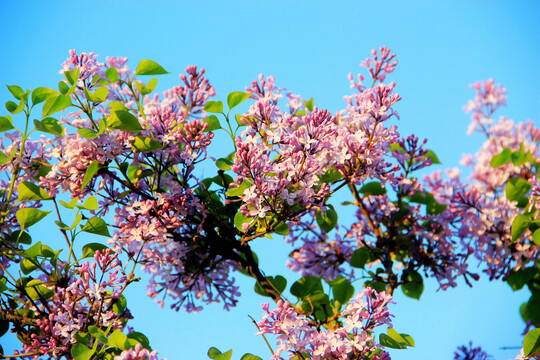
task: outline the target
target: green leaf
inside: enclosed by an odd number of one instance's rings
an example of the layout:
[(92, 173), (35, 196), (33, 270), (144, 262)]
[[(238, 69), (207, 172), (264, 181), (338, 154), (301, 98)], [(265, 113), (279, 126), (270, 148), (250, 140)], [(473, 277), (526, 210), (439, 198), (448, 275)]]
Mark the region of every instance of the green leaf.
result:
[(221, 126), (218, 118), (214, 115), (211, 115), (204, 119), (204, 122), (208, 124), (208, 126), (204, 131), (204, 132), (208, 132), (213, 131), (219, 129), (221, 129)]
[(223, 113), (223, 103), (220, 101), (208, 101), (205, 105), (205, 106), (204, 110), (211, 113)]
[(94, 217), (89, 219), (86, 223), (81, 229), (83, 231), (94, 234), (110, 237), (110, 236), (106, 222), (101, 218), (97, 217)]
[(156, 78), (152, 78), (146, 87), (143, 83), (137, 81), (134, 83), (136, 88), (139, 93), (143, 96), (150, 94), (155, 88), (157, 85), (157, 80)]
[(42, 132), (48, 133), (59, 136), (64, 136), (64, 129), (62, 125), (57, 123), (59, 121), (51, 117), (47, 117), (40, 121), (36, 119), (34, 120), (34, 124), (36, 129)]
[(92, 326), (88, 326), (88, 331), (90, 335), (104, 344), (108, 344), (108, 340), (105, 332), (96, 326), (90, 325)]
[(230, 359), (232, 355), (232, 350), (230, 350), (225, 353), (221, 353), (221, 351), (214, 347), (213, 347), (209, 349), (207, 354), (210, 359), (217, 360), (230, 360)]
[(19, 105), (12, 101), (7, 101), (5, 105), (6, 109), (12, 114), (16, 114), (23, 110), (24, 108), (24, 101), (20, 100)]
[(112, 108), (113, 111), (117, 111), (121, 110), (123, 111), (127, 111), (129, 110), (122, 102), (118, 101), (113, 101), (109, 103), (108, 106)]
[(88, 333), (84, 333), (80, 332), (75, 334), (72, 336), (76, 339), (77, 343), (85, 345), (89, 345), (91, 338), (91, 337)]
[(23, 273), (23, 274), (27, 275), (36, 269), (37, 269), (37, 266), (34, 261), (31, 260), (27, 258), (23, 258), (20, 265), (21, 270)]
[[(9, 321), (5, 320), (0, 320), (0, 337), (2, 337), (9, 329)], [(2, 353), (3, 355), (3, 352)]]
[(380, 344), (386, 347), (397, 349), (404, 349), (410, 346), (414, 346), (414, 341), (410, 335), (404, 334), (400, 334), (392, 328), (390, 326), (387, 331), (388, 335), (384, 334), (380, 334)]
[(17, 190), (19, 195), (18, 202), (26, 201), (39, 200), (46, 200), (51, 199), (49, 195), (45, 190), (34, 184), (26, 181), (22, 181), (24, 182), (19, 183)]
[(229, 111), (243, 102), (249, 98), (252, 95), (247, 93), (241, 92), (233, 92), (228, 95), (227, 99), (227, 103), (229, 107)]
[(71, 356), (72, 354), (74, 360), (88, 360), (91, 358), (95, 351), (93, 348), (89, 348), (86, 346), (80, 343), (75, 343), (71, 349)]
[(371, 252), (368, 248), (364, 246), (354, 251), (351, 257), (350, 264), (352, 267), (359, 268), (364, 268), (366, 264), (372, 261), (373, 260), (373, 256)]
[(44, 211), (34, 208), (24, 208), (17, 211), (16, 217), (21, 227), (21, 231), (27, 229), (41, 220), (51, 212), (49, 211)]
[[(61, 94), (57, 91), (49, 88), (43, 87), (38, 87), (32, 91), (31, 97), (33, 105), (35, 105), (47, 100), (48, 98), (52, 96), (58, 95)], [(61, 83), (65, 84), (64, 82)]]
[(122, 350), (127, 350), (127, 349), (129, 345), (127, 337), (120, 329), (116, 329), (109, 337), (109, 339), (108, 344), (112, 346), (116, 347)]
[(533, 234), (533, 241), (536, 245), (540, 245), (540, 229), (537, 229)]
[(323, 175), (319, 175), (319, 181), (323, 183), (327, 183), (329, 184), (339, 180), (343, 177), (341, 173), (333, 168), (329, 168)]
[(251, 187), (251, 183), (249, 181), (245, 180), (240, 184), (240, 186), (229, 189), (225, 194), (230, 197), (239, 196), (243, 194), (245, 190)]
[(310, 100), (306, 101), (304, 101), (304, 104), (307, 109), (311, 112), (313, 111), (314, 105), (314, 100), (312, 97)]
[(132, 332), (127, 335), (128, 340), (129, 339), (132, 339), (140, 343), (143, 348), (151, 350), (149, 341), (147, 337), (143, 334), (139, 332)]
[(136, 70), (135, 75), (155, 75), (168, 74), (168, 72), (161, 66), (155, 62), (150, 60), (142, 60), (138, 65)]
[(431, 150), (428, 150), (426, 154), (423, 156), (428, 157), (431, 159), (432, 164), (441, 164), (440, 160), (439, 159), (435, 153)]
[(78, 205), (76, 206), (80, 209), (92, 210), (96, 210), (99, 209), (98, 203), (97, 199), (93, 196), (89, 196), (83, 205)]
[(14, 129), (11, 117), (8, 115), (9, 116), (1, 117), (0, 118), (0, 132), (3, 132), (8, 131), (12, 129)]
[(8, 237), (8, 240), (14, 242), (18, 244), (23, 244), (30, 245), (32, 242), (31, 236), (26, 232), (18, 230), (12, 233), (10, 237)]
[(283, 235), (284, 236), (288, 234), (290, 230), (288, 224), (284, 222), (280, 222), (274, 229), (274, 232), (279, 235)]
[[(58, 88), (60, 92), (59, 94), (58, 92), (54, 95), (60, 94), (64, 95), (68, 95), (74, 92), (76, 87), (76, 84), (71, 86), (71, 87), (64, 81), (60, 81), (58, 84)], [(48, 97), (43, 100), (43, 101), (47, 100)]]
[(84, 189), (98, 171), (99, 169), (99, 163), (97, 160), (93, 160), (92, 162), (87, 169), (81, 185), (81, 189)]
[(409, 335), (407, 334), (400, 334), (401, 337), (407, 342), (408, 346), (414, 347), (415, 345), (414, 339)]
[(536, 274), (537, 270), (534, 266), (530, 268), (517, 270), (518, 271), (512, 271), (508, 277), (507, 277), (506, 281), (513, 291), (521, 290)]
[(418, 191), (412, 196), (408, 199), (412, 202), (421, 204), (425, 205), (429, 205), (434, 202), (436, 202), (436, 201), (433, 195), (426, 191)]
[(525, 232), (528, 228), (531, 222), (530, 218), (528, 216), (524, 215), (517, 215), (514, 219), (512, 223), (512, 227), (511, 231), (512, 237), (512, 242), (514, 242), (518, 240)]
[(127, 307), (127, 301), (124, 295), (122, 293), (119, 298), (114, 301), (112, 306), (113, 312), (117, 315), (119, 315), (123, 313)]
[(43, 106), (42, 112), (42, 116), (45, 117), (53, 114), (57, 112), (65, 109), (72, 105), (69, 95), (60, 95), (54, 96), (48, 98)]
[(360, 188), (359, 192), (366, 195), (382, 195), (386, 194), (386, 189), (382, 186), (380, 182), (371, 182), (364, 185)]
[(243, 224), (252, 222), (253, 220), (253, 218), (244, 215), (239, 211), (235, 214), (234, 221), (235, 227), (239, 230), (243, 232), (245, 232), (243, 229)]
[(534, 293), (534, 291), (532, 295), (529, 299), (526, 306), (526, 311), (525, 311), (528, 318), (532, 321), (535, 326), (536, 327), (540, 327), (540, 293)]
[(405, 342), (401, 343), (393, 339), (389, 336), (387, 335), (382, 333), (379, 337), (379, 342), (382, 346), (391, 348), (396, 349), (405, 349), (407, 348), (407, 344)]
[(408, 346), (408, 341), (400, 334), (395, 330), (393, 328), (389, 327), (387, 330), (388, 335), (394, 340), (397, 342), (399, 342), (401, 344), (407, 344)]
[[(287, 284), (287, 281), (283, 276), (279, 275), (275, 276), (277, 277), (269, 276), (266, 277), (273, 286), (279, 293), (283, 293), (285, 289)], [(262, 286), (257, 282), (254, 287), (254, 291), (258, 294), (267, 297), (271, 297), (266, 292)]]
[(321, 278), (307, 275), (303, 277), (294, 283), (293, 284), (290, 289), (291, 294), (295, 296), (299, 299), (307, 298), (310, 295), (323, 291), (323, 287), (322, 285)]
[(65, 71), (64, 74), (65, 77), (68, 81), (70, 85), (75, 85), (78, 81), (80, 72), (80, 68), (76, 68), (70, 71)]
[(259, 357), (249, 353), (247, 353), (243, 355), (240, 360), (261, 360), (263, 359)]
[(210, 347), (207, 353), (207, 354), (210, 359), (214, 359), (214, 356), (221, 354), (221, 351), (218, 349), (214, 347)]
[(512, 178), (508, 180), (506, 188), (506, 198), (511, 201), (518, 201), (526, 195), (533, 186), (527, 181), (521, 178)]
[(163, 148), (162, 144), (158, 141), (152, 139), (148, 137), (140, 136), (136, 136), (134, 141), (132, 144), (133, 149), (139, 152), (145, 152), (152, 151)]
[(138, 119), (128, 111), (120, 110), (115, 110), (117, 111), (112, 111), (107, 124), (109, 129), (115, 129), (133, 132), (134, 133), (139, 133), (142, 129)]
[(105, 87), (99, 87), (93, 94), (86, 88), (84, 88), (84, 92), (87, 99), (88, 100), (95, 103), (100, 103), (106, 100), (108, 95), (109, 90)]
[(119, 81), (119, 75), (117, 69), (113, 67), (110, 68), (109, 67), (105, 73), (105, 75), (110, 82), (111, 83), (113, 83)]
[(82, 258), (89, 258), (94, 256), (95, 252), (99, 250), (101, 252), (107, 248), (106, 246), (98, 243), (91, 243), (84, 245), (82, 249)]
[(338, 214), (334, 209), (332, 205), (328, 205), (328, 207), (323, 215), (319, 209), (316, 213), (316, 219), (317, 223), (321, 229), (327, 233), (332, 231), (336, 227), (338, 220)]
[(94, 130), (86, 128), (79, 128), (77, 131), (81, 137), (88, 139), (93, 139), (99, 136), (99, 133)]
[(331, 282), (333, 298), (338, 301), (342, 304), (346, 303), (354, 296), (355, 290), (350, 281), (341, 275)]
[(39, 300), (43, 299), (45, 300), (50, 298), (55, 295), (55, 291), (46, 287), (42, 285), (44, 283), (40, 280), (35, 279), (28, 282), (25, 287), (25, 291), (32, 300)]
[(15, 156), (17, 152), (17, 148), (18, 147), (14, 146), (9, 156), (7, 156), (2, 152), (0, 152), (0, 165), (6, 164), (7, 163), (11, 161)]
[(16, 85), (6, 85), (6, 86), (11, 93), (17, 100), (21, 100), (23, 96), (25, 93), (22, 88)]
[(27, 249), (23, 252), (23, 256), (29, 258), (34, 258), (38, 256), (40, 252), (42, 244), (40, 243), (42, 242), (38, 242), (31, 247)]
[(221, 159), (216, 160), (216, 166), (221, 170), (226, 171), (230, 170), (233, 163), (232, 161), (223, 158), (219, 158)]
[(74, 198), (68, 203), (67, 203), (62, 200), (59, 201), (61, 205), (65, 207), (66, 208), (70, 209), (74, 209), (79, 200), (78, 198)]
[(540, 327), (532, 330), (527, 333), (524, 339), (523, 345), (523, 349), (525, 357), (530, 357), (540, 355)]
[(417, 272), (413, 270), (408, 272), (407, 276), (404, 280), (406, 281), (401, 287), (404, 294), (409, 297), (415, 299), (419, 300), (424, 290), (423, 279), (421, 275)]

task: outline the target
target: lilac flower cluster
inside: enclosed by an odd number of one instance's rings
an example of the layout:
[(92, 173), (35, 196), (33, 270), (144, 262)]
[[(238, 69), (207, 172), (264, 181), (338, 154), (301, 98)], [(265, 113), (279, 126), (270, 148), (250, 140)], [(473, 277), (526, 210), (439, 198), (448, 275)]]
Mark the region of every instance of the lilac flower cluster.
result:
[(343, 322), (331, 328), (319, 329), (313, 327), (308, 317), (300, 313), (287, 302), (279, 301), (276, 309), (269, 311), (269, 303), (263, 304), (263, 320), (257, 323), (260, 331), (256, 335), (269, 334), (276, 334), (279, 348), (275, 351), (271, 360), (284, 359), (285, 353), (291, 359), (306, 353), (312, 360), (335, 359), (364, 358), (368, 355), (373, 355), (373, 359), (390, 359), (388, 353), (381, 350), (381, 346), (375, 343), (373, 336), (373, 330), (377, 327), (384, 325), (391, 326), (391, 316), (387, 308), (388, 303), (392, 303), (392, 296), (386, 293), (378, 293), (370, 288), (365, 288), (354, 297), (340, 314), (340, 317), (344, 318)]
[[(88, 329), (88, 326), (93, 326), (116, 329), (122, 329), (126, 318), (131, 318), (128, 309), (117, 315), (113, 310), (113, 304), (118, 300), (128, 280), (123, 273), (122, 265), (118, 258), (118, 254), (113, 254), (110, 249), (105, 249), (102, 254), (98, 249), (95, 254), (93, 263), (87, 261), (78, 268), (75, 273), (64, 274), (64, 266), (60, 262), (56, 268), (51, 268), (49, 273), (43, 273), (36, 284), (33, 291), (37, 293), (43, 293), (47, 288), (51, 293), (52, 297), (44, 299), (46, 293), (36, 298), (28, 295), (28, 290), (19, 299), (25, 303), (24, 308), (32, 311), (35, 315), (35, 326), (38, 331), (23, 332), (20, 336), (27, 337), (27, 341), (23, 345), (24, 351), (48, 354), (55, 358), (59, 358), (70, 353), (72, 345), (76, 343), (75, 335)], [(36, 355), (35, 360), (40, 356)]]
[[(135, 347), (124, 351), (119, 355), (114, 357), (114, 360), (159, 360), (157, 355), (157, 351), (151, 351), (147, 349), (142, 348), (140, 344), (136, 344)], [(161, 360), (166, 360), (165, 358)]]
[(493, 279), (507, 276), (511, 270), (521, 269), (538, 259), (540, 246), (534, 243), (531, 232), (526, 232), (518, 241), (512, 241), (512, 221), (521, 211), (516, 202), (507, 200), (504, 191), (507, 181), (512, 178), (521, 178), (533, 185), (530, 206), (534, 207), (537, 201), (536, 175), (526, 166), (529, 161), (524, 166), (510, 162), (496, 167), (491, 166), (492, 159), (506, 148), (513, 152), (521, 151), (535, 161), (540, 161), (540, 130), (532, 121), (517, 123), (504, 117), (497, 121), (493, 120), (492, 116), (495, 110), (506, 103), (506, 89), (490, 80), (476, 83), (471, 86), (477, 93), (474, 99), (464, 108), (472, 114), (472, 125), (470, 132), (475, 130), (485, 135), (487, 139), (475, 155), (464, 155), (462, 163), (471, 168), (470, 184), (463, 183), (460, 179), (457, 171), (449, 172), (449, 179), (443, 181), (440, 174), (434, 174), (426, 179), (427, 185), (439, 201), (448, 205), (448, 211), (443, 215), (454, 218), (455, 234), (477, 259), (486, 264), (485, 272)]

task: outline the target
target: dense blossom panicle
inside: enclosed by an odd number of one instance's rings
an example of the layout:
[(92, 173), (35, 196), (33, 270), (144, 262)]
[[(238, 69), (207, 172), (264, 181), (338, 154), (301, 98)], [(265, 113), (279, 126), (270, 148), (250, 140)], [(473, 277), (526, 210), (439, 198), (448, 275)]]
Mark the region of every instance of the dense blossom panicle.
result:
[(383, 82), (388, 74), (394, 71), (395, 66), (399, 63), (395, 59), (396, 55), (391, 53), (390, 49), (384, 46), (382, 46), (379, 50), (380, 55), (378, 55), (377, 50), (373, 49), (371, 52), (373, 58), (368, 58), (361, 63), (361, 66), (367, 68), (373, 80)]
[(506, 89), (499, 84), (495, 84), (493, 78), (486, 81), (480, 81), (470, 85), (476, 92), (476, 96), (463, 108), (467, 112), (471, 112), (472, 121), (467, 132), (470, 134), (475, 130), (483, 133), (488, 133), (492, 123), (491, 115), (501, 106), (506, 105)]
[[(293, 271), (298, 272), (303, 276), (308, 275), (321, 277), (331, 281), (339, 275), (348, 273), (344, 264), (350, 262), (350, 258), (357, 244), (348, 238), (348, 231), (344, 237), (340, 235), (339, 230), (332, 239), (326, 232), (319, 229), (315, 220), (315, 216), (311, 215), (307, 221), (299, 221), (290, 226), (290, 230), (289, 235), (284, 239), (293, 246), (298, 246), (290, 255), (290, 260), (286, 263)], [(355, 271), (349, 270), (348, 278), (353, 278)], [(300, 242), (299, 247), (296, 243)]]
[(374, 328), (383, 325), (391, 325), (391, 316), (387, 308), (388, 304), (392, 302), (391, 294), (379, 293), (370, 288), (366, 288), (357, 294), (340, 314), (344, 318), (342, 326), (330, 329), (317, 329), (311, 325), (307, 317), (301, 314), (287, 302), (279, 301), (276, 309), (269, 311), (269, 304), (264, 304), (262, 308), (265, 312), (262, 321), (258, 322), (259, 331), (257, 335), (270, 333), (277, 335), (279, 349), (275, 351), (272, 359), (283, 359), (287, 356), (290, 360), (302, 353), (307, 353), (313, 360), (334, 359), (348, 359), (352, 356), (362, 358), (369, 354), (377, 354), (380, 359), (391, 359), (386, 352), (380, 350), (380, 346), (374, 342), (373, 333)]
[(44, 292), (47, 287), (53, 296), (46, 301), (40, 300), (31, 300), (22, 295), (20, 300), (26, 303), (24, 307), (35, 313), (35, 325), (40, 331), (25, 333), (28, 341), (22, 345), (25, 352), (33, 352), (37, 351), (43, 354), (50, 354), (54, 359), (70, 353), (71, 346), (76, 343), (75, 334), (85, 330), (88, 326), (109, 327), (116, 329), (122, 329), (126, 318), (132, 317), (127, 309), (118, 314), (113, 311), (112, 306), (118, 299), (127, 282), (127, 278), (123, 272), (122, 265), (118, 259), (118, 254), (113, 254), (110, 249), (105, 249), (102, 254), (98, 249), (95, 254), (93, 263), (87, 261), (78, 268), (76, 272), (63, 275), (64, 267), (59, 263), (57, 268), (49, 268), (50, 274), (43, 273), (39, 277), (38, 286), (35, 291)]
[(535, 190), (536, 178), (526, 167), (509, 162), (497, 167), (491, 165), (492, 159), (506, 148), (513, 152), (521, 151), (535, 161), (539, 161), (540, 130), (532, 122), (518, 123), (503, 117), (498, 122), (491, 119), (495, 110), (506, 102), (506, 89), (490, 80), (476, 83), (472, 86), (477, 92), (476, 96), (466, 107), (466, 111), (472, 111), (472, 130), (476, 129), (487, 137), (476, 155), (464, 155), (462, 163), (471, 168), (471, 184), (463, 183), (457, 171), (448, 171), (448, 179), (443, 179), (440, 173), (435, 173), (425, 179), (425, 185), (432, 192), (439, 202), (448, 206), (448, 210), (441, 215), (446, 217), (456, 230), (454, 236), (460, 239), (464, 249), (471, 253), (486, 266), (485, 272), (493, 279), (506, 277), (511, 270), (521, 269), (538, 259), (540, 247), (532, 241), (532, 233), (526, 232), (518, 241), (512, 241), (512, 220), (522, 211), (516, 206), (516, 202), (507, 200), (504, 189), (509, 179), (518, 177), (530, 182), (533, 186), (530, 205), (534, 207), (538, 199)]
[(280, 92), (287, 89), (277, 87), (275, 84), (275, 79), (272, 75), (265, 78), (263, 74), (259, 74), (258, 79), (253, 81), (250, 87), (245, 88), (246, 92), (250, 93), (252, 99), (259, 100), (265, 98), (274, 103), (275, 103), (284, 96)]
[(62, 64), (62, 68), (59, 72), (60, 75), (67, 71), (73, 70), (77, 68), (79, 69), (79, 80), (78, 85), (82, 87), (94, 83), (93, 77), (98, 74), (99, 78), (105, 78), (105, 73), (104, 69), (105, 63), (97, 61), (98, 56), (94, 52), (77, 54), (74, 49), (69, 51), (70, 57)]
[(454, 360), (484, 360), (493, 359), (493, 357), (485, 352), (481, 347), (473, 347), (472, 342), (469, 342), (468, 347), (465, 345), (459, 346), (457, 350), (454, 353)]
[[(121, 354), (114, 357), (114, 360), (159, 360), (157, 355), (157, 351), (151, 351), (147, 349), (141, 348), (141, 344), (137, 343), (134, 348), (128, 349), (129, 350), (124, 350)], [(166, 360), (165, 358), (161, 360)]]
[(318, 182), (319, 178), (328, 168), (328, 154), (332, 146), (331, 142), (335, 134), (334, 118), (325, 110), (314, 109), (308, 114), (298, 117), (282, 112), (274, 103), (265, 97), (257, 101), (244, 116), (248, 128), (236, 140), (237, 150), (232, 170), (237, 174), (236, 185), (240, 186), (245, 180), (250, 185), (241, 196), (243, 204), (241, 210), (250, 217), (264, 218), (268, 212), (286, 211), (295, 204), (302, 207), (319, 206), (320, 202), (328, 196), (328, 187)]
[[(51, 142), (43, 136), (38, 140), (26, 140), (24, 147), (24, 151), (20, 152), (21, 142), (21, 138), (19, 132), (6, 132), (0, 139), (0, 154), (12, 160), (0, 165), (0, 209), (3, 213), (0, 222), (0, 234), (4, 233), (11, 234), (20, 228), (15, 216), (18, 210), (27, 207), (37, 208), (41, 207), (40, 201), (22, 202), (17, 201), (19, 185), (24, 182), (33, 182), (35, 178), (39, 176), (42, 169), (42, 165), (48, 163), (54, 155), (48, 145)], [(14, 177), (15, 172), (19, 175)], [(10, 199), (7, 198), (11, 195)]]

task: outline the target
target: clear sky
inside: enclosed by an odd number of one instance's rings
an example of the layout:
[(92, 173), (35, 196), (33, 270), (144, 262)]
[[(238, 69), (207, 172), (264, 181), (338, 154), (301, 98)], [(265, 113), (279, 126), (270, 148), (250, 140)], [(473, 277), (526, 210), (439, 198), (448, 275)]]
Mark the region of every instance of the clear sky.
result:
[[(539, 64), (540, 54), (540, 1), (504, 2), (500, 1), (272, 1), (24, 1), (0, 0), (0, 82), (32, 89), (39, 86), (55, 87), (59, 80), (58, 70), (71, 49), (108, 56), (127, 56), (133, 69), (141, 59), (152, 59), (164, 66), (171, 74), (159, 78), (159, 91), (175, 85), (185, 66), (193, 64), (206, 68), (208, 77), (222, 100), (231, 91), (241, 90), (261, 73), (275, 76), (277, 84), (307, 98), (314, 97), (316, 105), (336, 111), (344, 107), (343, 96), (350, 93), (347, 74), (360, 72), (358, 64), (369, 55), (371, 49), (386, 45), (395, 52), (400, 63), (390, 78), (397, 83), (396, 91), (404, 98), (397, 108), (401, 116), (398, 126), (402, 134), (412, 133), (429, 139), (428, 147), (436, 152), (446, 168), (458, 166), (462, 153), (474, 153), (482, 139), (478, 136), (466, 137), (468, 119), (461, 108), (473, 94), (470, 83), (492, 77), (508, 89), (508, 107), (498, 112), (518, 121), (540, 120)], [(398, 331), (411, 334), (416, 341), (416, 348), (391, 352), (394, 360), (451, 359), (455, 347), (472, 340), (500, 360), (512, 359), (517, 351), (499, 350), (503, 346), (521, 346), (523, 325), (518, 313), (518, 306), (529, 297), (525, 290), (514, 294), (507, 284), (482, 280), (472, 290), (462, 283), (457, 288), (438, 292), (434, 281), (428, 280), (421, 301), (406, 298), (398, 290), (391, 310), (395, 315), (394, 324)], [(159, 307), (144, 295), (144, 283), (139, 283), (130, 290), (128, 300), (136, 319), (131, 325), (148, 335), (152, 346), (169, 359), (204, 359), (208, 348), (213, 345), (223, 350), (234, 349), (234, 360), (247, 351), (266, 358), (270, 356), (262, 339), (252, 336), (257, 331), (247, 315), (260, 319), (262, 297), (252, 294), (253, 280), (237, 275), (243, 295), (237, 308), (226, 314), (219, 305), (208, 307), (199, 314), (176, 313)], [(286, 274), (290, 280), (299, 278), (283, 266), (289, 250), (280, 239), (264, 241), (257, 248), (267, 274)], [(11, 99), (7, 89), (0, 86), (0, 103)], [(1, 338), (5, 350), (14, 348), (13, 338)], [(54, 235), (41, 241), (55, 241)]]

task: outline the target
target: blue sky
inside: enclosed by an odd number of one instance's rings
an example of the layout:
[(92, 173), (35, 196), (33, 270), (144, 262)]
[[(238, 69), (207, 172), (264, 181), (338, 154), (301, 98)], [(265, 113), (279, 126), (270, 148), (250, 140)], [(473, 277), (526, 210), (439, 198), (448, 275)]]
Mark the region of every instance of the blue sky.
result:
[[(193, 64), (206, 68), (208, 77), (222, 100), (231, 91), (241, 90), (261, 73), (276, 76), (276, 84), (308, 98), (314, 97), (316, 105), (335, 111), (344, 107), (343, 96), (350, 93), (347, 74), (360, 72), (358, 64), (369, 55), (370, 50), (385, 45), (391, 48), (400, 62), (390, 79), (397, 83), (396, 91), (404, 98), (397, 108), (402, 118), (398, 124), (401, 134), (413, 133), (429, 139), (428, 146), (436, 152), (446, 168), (458, 166), (462, 153), (474, 153), (482, 140), (479, 136), (466, 136), (468, 119), (461, 108), (473, 94), (470, 83), (492, 77), (508, 89), (508, 107), (498, 112), (518, 121), (539, 120), (540, 102), (538, 62), (540, 58), (540, 2), (457, 1), (447, 2), (426, 1), (275, 1), (271, 2), (223, 1), (85, 1), (76, 2), (0, 0), (0, 82), (32, 89), (39, 86), (55, 87), (59, 80), (58, 70), (71, 49), (108, 56), (127, 56), (133, 68), (141, 59), (152, 59), (164, 66), (171, 74), (160, 77), (159, 91), (175, 85), (185, 66)], [(437, 285), (429, 279), (421, 301), (405, 298), (398, 290), (393, 308), (395, 328), (413, 336), (417, 344), (415, 349), (392, 352), (393, 360), (451, 358), (456, 346), (472, 340), (500, 360), (513, 358), (515, 352), (500, 350), (501, 346), (520, 346), (523, 326), (517, 308), (528, 297), (526, 292), (513, 293), (505, 283), (481, 281), (472, 290), (462, 284), (455, 289), (437, 292)], [(244, 294), (237, 309), (225, 314), (217, 304), (196, 315), (162, 310), (144, 295), (144, 284), (140, 283), (131, 288), (128, 300), (136, 319), (131, 325), (146, 333), (161, 356), (170, 359), (204, 359), (207, 348), (214, 345), (222, 350), (233, 349), (237, 358), (247, 351), (267, 358), (269, 353), (261, 339), (253, 336), (256, 330), (247, 315), (260, 318), (262, 297), (250, 294), (253, 280), (237, 275)], [(290, 274), (284, 265), (289, 249), (278, 239), (257, 245), (258, 252), (271, 255), (261, 260), (267, 274)], [(7, 89), (0, 86), (0, 102), (10, 100)], [(1, 338), (4, 349), (15, 346), (12, 339)]]

